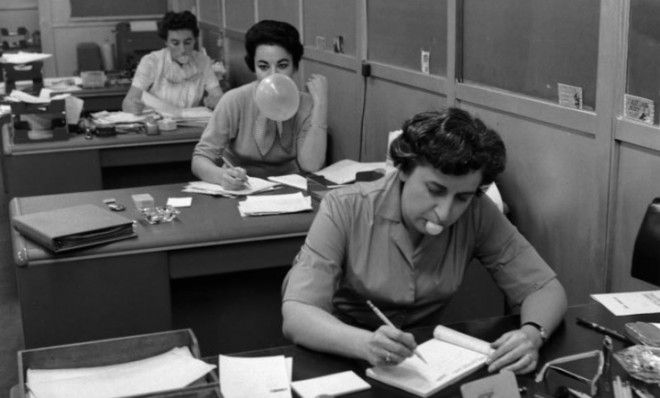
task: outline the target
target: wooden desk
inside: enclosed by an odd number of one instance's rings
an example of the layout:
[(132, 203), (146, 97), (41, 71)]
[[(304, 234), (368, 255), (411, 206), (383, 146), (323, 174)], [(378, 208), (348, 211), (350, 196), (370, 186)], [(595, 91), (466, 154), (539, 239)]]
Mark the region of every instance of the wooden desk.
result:
[(13, 144), (6, 127), (2, 129), (2, 168), (5, 192), (11, 197), (72, 192), (185, 181), (193, 178), (190, 168), (192, 152), (202, 132), (201, 127), (184, 127), (171, 132), (165, 132), (159, 135), (151, 136), (136, 133), (122, 134), (112, 137), (95, 137), (89, 140), (80, 135), (71, 135), (67, 141), (36, 142), (23, 144)]
[[(636, 320), (652, 322), (660, 322), (660, 314), (652, 314), (624, 317), (615, 317), (598, 303), (569, 308), (564, 322), (541, 350), (537, 372), (547, 360), (558, 357), (601, 348), (602, 335), (594, 331), (576, 325), (575, 318), (580, 317), (622, 331), (624, 323)], [(293, 345), (269, 349), (235, 354), (241, 356), (254, 356), (285, 355), (293, 358), (293, 380), (302, 380), (348, 370), (354, 371), (372, 386), (370, 390), (345, 396), (347, 397), (364, 398), (414, 397), (413, 395), (369, 378), (365, 374), (365, 370), (369, 366), (367, 362), (312, 351), (299, 346)], [(488, 341), (493, 341), (505, 332), (519, 326), (519, 316), (507, 316), (477, 320), (450, 325), (452, 328)], [(534, 381), (535, 373), (517, 377), (519, 385), (527, 387), (527, 393), (521, 397), (535, 397), (534, 393), (550, 394), (553, 385), (544, 382), (537, 385)], [(460, 385), (489, 375), (485, 368), (482, 369), (437, 393), (432, 397), (461, 397)], [(597, 397), (612, 397), (610, 378), (604, 373), (599, 382), (599, 391)], [(431, 339), (433, 327), (411, 330), (419, 343)], [(631, 380), (621, 368), (613, 357), (611, 363), (611, 375), (620, 375)], [(656, 397), (660, 396), (660, 390), (658, 386), (645, 385)], [(615, 340), (614, 345), (615, 351), (625, 348), (623, 344)], [(583, 375), (592, 375), (594, 368), (583, 369)], [(206, 359), (211, 363), (217, 364), (217, 356)], [(644, 385), (640, 382), (632, 381), (636, 385)], [(542, 395), (538, 397), (544, 398), (552, 395)]]
[(61, 255), (52, 255), (11, 229), (11, 237), (23, 323), (26, 348), (151, 332), (172, 328), (170, 279), (216, 274), (273, 267), (289, 264), (301, 246), (314, 215), (310, 212), (289, 215), (243, 218), (238, 213), (236, 200), (196, 194), (181, 194), (182, 184), (18, 198), (10, 202), (9, 217), (24, 214), (87, 203), (103, 206), (101, 199), (111, 197), (127, 206), (126, 217), (137, 218), (131, 198), (132, 193), (150, 193), (160, 206), (171, 196), (193, 195), (192, 208), (183, 208), (178, 219), (171, 223), (151, 225), (139, 220), (136, 225), (137, 238)]

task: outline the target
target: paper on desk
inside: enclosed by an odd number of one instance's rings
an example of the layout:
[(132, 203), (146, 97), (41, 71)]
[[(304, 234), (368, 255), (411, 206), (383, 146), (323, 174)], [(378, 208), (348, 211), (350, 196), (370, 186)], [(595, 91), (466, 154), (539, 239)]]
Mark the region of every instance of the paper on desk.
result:
[(103, 398), (129, 396), (184, 387), (203, 376), (216, 367), (193, 357), (187, 347), (179, 347), (162, 354), (152, 357), (136, 361), (121, 364), (88, 368), (60, 369), (27, 369), (27, 384), (34, 397), (65, 398)]
[(192, 197), (169, 197), (166, 204), (170, 206), (177, 207), (191, 207), (192, 201)]
[(220, 386), (223, 397), (230, 398), (251, 398), (258, 397), (291, 398), (291, 393), (290, 385), (291, 379), (292, 358), (286, 358), (282, 355), (263, 357), (236, 357), (220, 355), (219, 361)]
[(67, 124), (77, 124), (80, 118), (81, 113), (83, 109), (84, 104), (84, 100), (67, 94), (65, 98), (65, 104), (66, 116)]
[(274, 176), (268, 177), (268, 180), (280, 183), (284, 185), (290, 186), (307, 192), (307, 179), (304, 177), (297, 174), (287, 174), (289, 175)]
[(117, 112), (100, 111), (92, 114), (92, 118), (99, 123), (104, 124), (135, 123), (144, 121), (146, 118), (146, 116), (135, 115), (131, 113), (119, 111)]
[(602, 304), (616, 316), (620, 316), (629, 315), (660, 312), (660, 290), (652, 291), (624, 292), (620, 293), (592, 294), (591, 297)]
[(53, 55), (52, 54), (40, 53), (31, 53), (19, 51), (18, 53), (7, 53), (3, 54), (0, 58), (0, 63), (19, 64), (23, 64), (38, 61), (49, 58)]
[(380, 169), (385, 170), (386, 166), (385, 162), (367, 162), (369, 163), (359, 162), (348, 159), (344, 159), (333, 164), (315, 173), (322, 176), (328, 180), (336, 184), (345, 184), (349, 182), (355, 181), (357, 172), (370, 171)]
[(368, 383), (361, 378), (352, 371), (347, 371), (294, 382), (291, 384), (294, 391), (303, 398), (314, 398), (325, 395), (336, 396), (366, 390), (371, 387)]
[(191, 182), (182, 190), (185, 192), (206, 194), (224, 196), (237, 196), (248, 195), (272, 189), (279, 184), (259, 178), (248, 176), (248, 186), (239, 190), (231, 190), (223, 188), (221, 185), (200, 181)]
[(272, 195), (249, 196), (245, 200), (238, 203), (238, 209), (242, 217), (251, 216), (281, 214), (301, 212), (312, 210), (311, 196), (305, 196), (300, 192), (292, 194)]
[(35, 96), (22, 91), (16, 90), (12, 90), (9, 96), (5, 97), (5, 99), (10, 101), (17, 102), (23, 102), (33, 104), (48, 104), (51, 100), (49, 96)]

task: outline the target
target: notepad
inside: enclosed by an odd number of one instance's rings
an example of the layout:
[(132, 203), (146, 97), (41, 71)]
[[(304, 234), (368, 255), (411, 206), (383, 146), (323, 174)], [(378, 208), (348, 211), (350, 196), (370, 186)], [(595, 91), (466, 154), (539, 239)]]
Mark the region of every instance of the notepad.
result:
[(426, 397), (475, 371), (485, 364), (488, 357), (493, 351), (488, 342), (478, 339), (440, 325), (434, 329), (434, 337), (420, 345), (416, 348), (428, 362), (428, 365), (423, 363), (417, 356), (411, 356), (396, 366), (378, 366), (367, 369), (366, 376), (422, 397)]
[(291, 377), (292, 359), (283, 356), (247, 357), (238, 357), (219, 355), (219, 369), (221, 393), (224, 397), (239, 398), (267, 397), (278, 398), (291, 398)]

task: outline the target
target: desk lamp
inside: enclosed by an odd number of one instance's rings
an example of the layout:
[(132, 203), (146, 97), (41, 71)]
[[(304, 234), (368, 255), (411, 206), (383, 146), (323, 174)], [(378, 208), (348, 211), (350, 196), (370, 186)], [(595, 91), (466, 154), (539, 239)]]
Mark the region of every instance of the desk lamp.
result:
[(636, 238), (633, 254), (631, 272), (631, 276), (655, 285), (660, 286), (660, 197), (656, 197), (648, 207)]

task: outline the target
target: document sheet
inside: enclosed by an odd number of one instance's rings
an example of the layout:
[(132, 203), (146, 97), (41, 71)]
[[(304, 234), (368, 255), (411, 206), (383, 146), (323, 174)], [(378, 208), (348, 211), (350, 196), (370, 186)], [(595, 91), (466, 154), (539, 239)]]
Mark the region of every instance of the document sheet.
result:
[(83, 368), (59, 369), (28, 369), (26, 383), (32, 397), (67, 398), (105, 398), (130, 396), (185, 387), (216, 367), (193, 357), (187, 347), (179, 347), (162, 354), (141, 360), (114, 365)]
[(247, 184), (245, 188), (237, 190), (224, 189), (221, 185), (200, 181), (194, 181), (189, 183), (183, 190), (184, 192), (208, 194), (213, 195), (233, 197), (237, 196), (248, 195), (273, 189), (278, 183), (269, 181), (255, 177), (248, 177)]
[(337, 396), (365, 390), (371, 388), (369, 384), (352, 371), (346, 371), (338, 373), (323, 376), (294, 382), (291, 384), (294, 391), (302, 398), (316, 398), (322, 396)]
[(228, 398), (258, 398), (262, 397), (283, 398), (291, 398), (291, 380), (292, 358), (286, 358), (282, 355), (262, 357), (238, 357), (219, 355), (219, 362), (220, 386), (223, 397)]
[(660, 312), (660, 289), (653, 291), (647, 291), (627, 292), (600, 294), (592, 294), (591, 297), (603, 305), (616, 316), (620, 316)]
[(373, 162), (365, 163), (347, 159), (344, 159), (333, 164), (315, 173), (336, 184), (344, 184), (355, 181), (357, 172), (370, 171), (381, 169), (386, 170), (385, 162)]
[(311, 196), (305, 196), (300, 192), (292, 194), (272, 195), (249, 196), (245, 200), (238, 203), (238, 208), (241, 216), (252, 216), (293, 213), (312, 210)]

